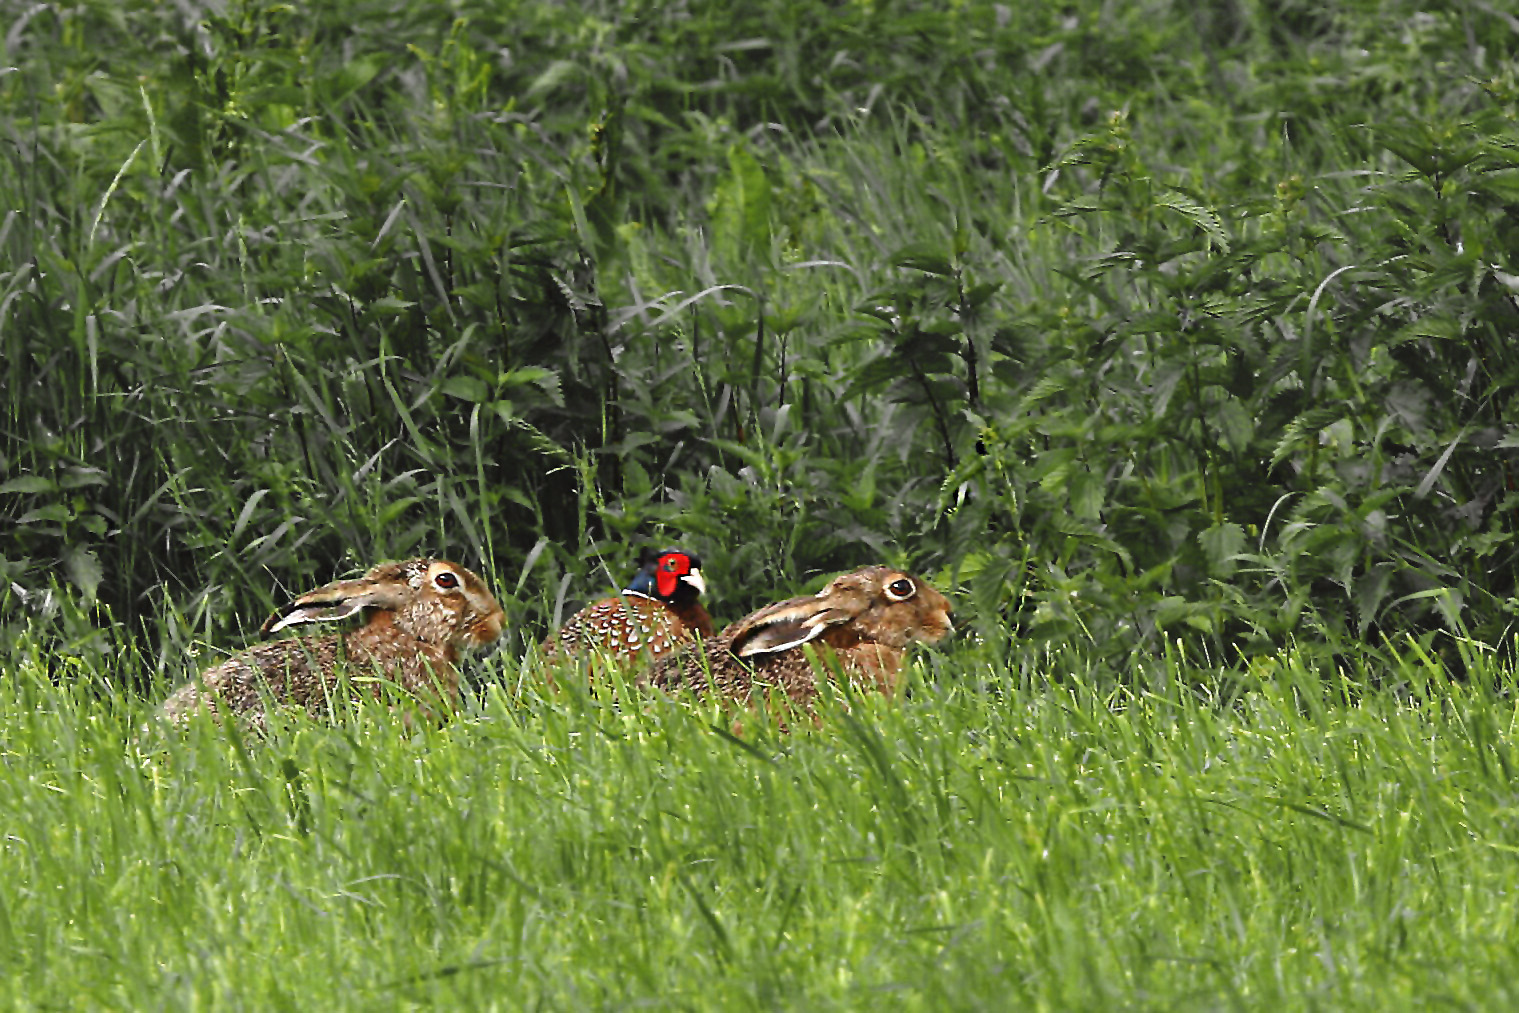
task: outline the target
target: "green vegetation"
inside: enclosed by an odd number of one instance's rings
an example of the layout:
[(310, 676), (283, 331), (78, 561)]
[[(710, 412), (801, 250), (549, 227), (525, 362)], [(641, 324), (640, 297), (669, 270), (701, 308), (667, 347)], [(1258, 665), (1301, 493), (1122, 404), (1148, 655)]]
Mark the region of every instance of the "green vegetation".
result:
[(303, 723), (252, 749), (208, 723), (165, 741), (154, 734), (123, 750), (143, 712), (46, 685), (42, 658), (0, 683), (0, 811), (7, 813), (0, 859), (0, 1001), (8, 1008), (531, 1008), (1282, 1009), (1513, 1008), (1518, 941), (1513, 678), (1482, 655), (1467, 660), (1482, 684), (1451, 685), (1435, 660), (1409, 647), (1392, 673), (1401, 689), (1354, 703), (1363, 686), (1348, 677), (1329, 687), (1293, 654), (1257, 664), (1258, 688), (1227, 674), (1205, 679), (1170, 657), (1150, 667), (1153, 692), (1110, 691), (1077, 674), (1046, 683), (1059, 658), (1029, 659), (1020, 669), (969, 657), (900, 704), (869, 698), (786, 737), (750, 726), (742, 743), (720, 733), (721, 716), (657, 698), (639, 712), (576, 696), (510, 698), (495, 689), (474, 715), (412, 737), (383, 707), (365, 707), (333, 730)]
[[(732, 3), (84, 2), (17, 7), (0, 40), (0, 988), (12, 1007), (762, 1006), (1336, 1008), (1513, 1006), (1515, 628), (1519, 433), (1507, 408), (1519, 375), (1519, 24), (1501, 3), (1394, 0)], [(639, 544), (679, 541), (702, 554), (720, 620), (866, 561), (910, 565), (956, 596), (962, 639), (913, 672), (911, 700), (860, 702), (789, 738), (659, 699), (640, 709), (539, 692), (518, 658), (568, 608), (623, 578)], [(459, 723), (414, 734), (377, 706), (249, 748), (209, 726), (174, 744), (133, 735), (168, 688), (256, 627), (276, 599), (373, 562), (424, 552), (460, 559), (497, 585), (512, 630)]]
[(351, 0), (306, 6), (85, 3), (31, 8), (8, 29), (0, 95), (0, 337), (5, 396), (0, 438), (0, 575), (13, 590), (7, 629), (42, 620), (74, 652), (103, 650), (98, 628), (121, 622), (155, 643), (225, 642), (272, 603), (274, 582), (306, 588), (344, 569), (424, 551), (461, 557), (499, 579), (521, 643), (542, 633), (558, 607), (621, 579), (635, 542), (679, 538), (709, 558), (719, 614), (734, 615), (817, 574), (888, 556), (960, 584), (982, 635), (1084, 647), (1121, 667), (1178, 635), (1218, 656), (1270, 654), (1295, 637), (1300, 650), (1445, 630), (1503, 644), (1515, 611), (1515, 436), (1506, 412), (1516, 366), (1519, 40), (1511, 17), (1480, 1), (1429, 10), (1412, 2), (1129, 4), (510, 3)]

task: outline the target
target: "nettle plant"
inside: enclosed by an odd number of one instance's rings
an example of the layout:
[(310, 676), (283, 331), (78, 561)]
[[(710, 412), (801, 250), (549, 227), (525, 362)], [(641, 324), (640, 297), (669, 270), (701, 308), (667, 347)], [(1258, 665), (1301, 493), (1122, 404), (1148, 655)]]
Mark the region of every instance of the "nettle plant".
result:
[[(463, 1), (450, 22), (425, 5), (357, 0), (340, 10), (234, 3), (213, 16), (164, 6), (38, 5), (6, 34), (16, 72), (0, 75), (4, 135), (0, 230), (0, 564), (7, 629), (53, 624), (75, 644), (111, 623), (210, 640), (267, 608), (279, 581), (304, 586), (382, 557), (437, 551), (505, 577), (512, 629), (540, 630), (561, 600), (621, 579), (634, 542), (685, 539), (707, 559), (717, 605), (737, 614), (767, 595), (874, 557), (964, 581), (982, 636), (1038, 643), (1069, 639), (1121, 658), (1178, 635), (1218, 653), (1255, 650), (1316, 631), (1344, 641), (1448, 629), (1502, 641), (1514, 610), (1514, 498), (1515, 137), (1512, 27), (1484, 7), (1432, 12), (1388, 0), (1377, 11), (1250, 6), (1201, 12), (1165, 4), (963, 5), (938, 13), (856, 4), (490, 6)], [(118, 39), (107, 65), (91, 40)]]
[[(1451, 630), (1501, 641), (1514, 611), (1514, 436), (1503, 412), (1519, 371), (1511, 351), (1518, 283), (1510, 272), (1519, 149), (1510, 120), (1491, 110), (1453, 128), (1410, 125), (1373, 134), (1412, 171), (1388, 159), (1359, 186), (1289, 174), (1258, 196), (1216, 208), (1202, 191), (1165, 182), (1136, 156), (1122, 117), (1074, 148), (1055, 167), (1085, 184), (1041, 228), (1066, 230), (1072, 252), (1061, 288), (978, 335), (952, 262), (915, 258), (929, 279), (890, 299), (917, 312), (910, 319), (876, 309), (890, 332), (920, 338), (874, 368), (904, 396), (910, 389), (932, 418), (970, 422), (979, 437), (971, 454), (941, 440), (952, 472), (939, 499), (944, 525), (977, 605), (1011, 619), (1021, 640), (1083, 640), (1108, 653), (1154, 649), (1161, 636), (1180, 635), (1219, 655), (1265, 650), (1292, 637), (1371, 643), (1393, 631)], [(997, 382), (974, 384), (978, 363)]]

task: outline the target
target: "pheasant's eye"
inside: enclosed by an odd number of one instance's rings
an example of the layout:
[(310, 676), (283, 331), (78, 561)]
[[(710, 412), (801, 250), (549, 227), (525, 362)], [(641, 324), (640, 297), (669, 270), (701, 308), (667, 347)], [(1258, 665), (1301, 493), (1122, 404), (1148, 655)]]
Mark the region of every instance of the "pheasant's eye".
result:
[(915, 586), (911, 580), (904, 578), (899, 578), (887, 586), (887, 596), (896, 601), (903, 601), (911, 597), (915, 592)]
[(459, 587), (459, 579), (455, 574), (449, 571), (443, 571), (435, 576), (434, 582), (439, 588), (446, 589), (453, 589)]
[(663, 565), (663, 569), (668, 572), (675, 572), (679, 569), (680, 561), (679, 557), (670, 556), (666, 558)]

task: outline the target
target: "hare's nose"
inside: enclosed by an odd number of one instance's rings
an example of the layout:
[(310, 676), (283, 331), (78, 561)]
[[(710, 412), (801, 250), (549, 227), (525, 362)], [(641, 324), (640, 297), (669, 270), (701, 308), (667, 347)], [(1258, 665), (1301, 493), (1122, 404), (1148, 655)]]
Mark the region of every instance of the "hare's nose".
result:
[(494, 650), (499, 644), (504, 628), (504, 614), (497, 612), (477, 621), (469, 632), (476, 648), (488, 652)]

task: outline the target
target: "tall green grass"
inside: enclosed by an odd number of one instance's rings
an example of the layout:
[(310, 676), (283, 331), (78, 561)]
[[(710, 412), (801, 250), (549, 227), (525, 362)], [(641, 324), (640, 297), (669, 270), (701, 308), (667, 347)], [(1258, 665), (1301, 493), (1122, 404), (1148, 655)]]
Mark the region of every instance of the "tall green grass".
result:
[(1509, 1008), (1515, 1000), (1519, 826), (1515, 824), (1514, 672), (1473, 648), (1462, 682), (1414, 644), (1402, 644), (1386, 672), (1341, 671), (1330, 681), (1291, 650), (1232, 672), (1197, 666), (1176, 652), (1147, 666), (1143, 690), (1126, 689), (1059, 652), (1010, 658), (968, 645), (916, 667), (907, 701), (833, 700), (813, 725), (783, 736), (754, 718), (736, 740), (718, 711), (657, 696), (620, 705), (569, 691), (547, 696), (510, 659), (495, 659), (492, 688), (461, 721), (413, 733), (382, 707), (362, 706), (329, 728), (299, 722), (253, 744), (207, 721), (180, 733), (141, 732), (147, 712), (135, 703), (104, 704), (82, 685), (51, 683), (36, 653), (0, 681), (0, 1000), (9, 1008), (483, 1008), (1302, 1009)]
[[(493, 3), (161, 4), (87, 1), (18, 11), (0, 43), (0, 1003), (19, 1008), (733, 1007), (1364, 1008), (1513, 1005), (1515, 508), (1513, 422), (1519, 37), (1501, 4), (1066, 2)], [(914, 565), (954, 594), (967, 645), (924, 661), (906, 702), (836, 701), (793, 735), (686, 703), (544, 694), (517, 658), (566, 609), (622, 579), (638, 543), (680, 541), (701, 552), (722, 619), (865, 560)], [(383, 559), (427, 552), (462, 558), (494, 582), (511, 622), (468, 715), (415, 733), (378, 706), (246, 744), (208, 723), (171, 738), (142, 729), (165, 689), (239, 641), (276, 598)]]
[(425, 552), (461, 557), (502, 587), (517, 652), (561, 610), (621, 577), (639, 542), (686, 541), (708, 561), (717, 612), (732, 617), (821, 573), (891, 558), (961, 586), (980, 634), (1057, 645), (1078, 641), (1120, 667), (1178, 636), (1215, 655), (1268, 656), (1290, 641), (1332, 663), (1335, 641), (1452, 632), (1507, 646), (1515, 609), (1513, 366), (1517, 35), (1498, 6), (1355, 0), (1331, 8), (1299, 3), (822, 3), (555, 4), (355, 0), (323, 5), (86, 2), (29, 7), (6, 28), (0, 85), (0, 631), (48, 630), (60, 651), (101, 663), (102, 632), (124, 623), (154, 655), (231, 639), (278, 595), (384, 559)]

